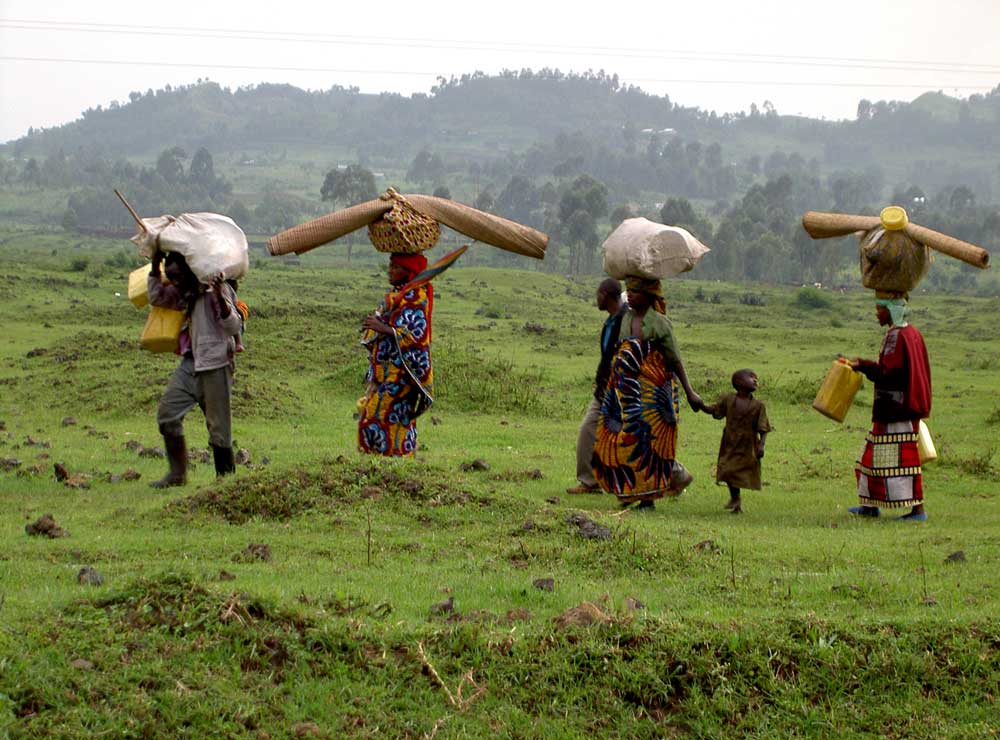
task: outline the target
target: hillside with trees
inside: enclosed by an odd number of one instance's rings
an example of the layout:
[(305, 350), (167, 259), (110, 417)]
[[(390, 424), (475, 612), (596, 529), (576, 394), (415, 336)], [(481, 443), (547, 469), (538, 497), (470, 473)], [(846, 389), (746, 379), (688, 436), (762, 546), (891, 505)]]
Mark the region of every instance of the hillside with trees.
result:
[[(856, 120), (833, 122), (782, 115), (768, 102), (737, 114), (701, 111), (620, 83), (615, 74), (520, 70), (493, 76), (476, 73), (439, 82), (427, 95), (363, 94), (355, 87), (309, 92), (285, 85), (261, 85), (231, 90), (209, 81), (183, 87), (132, 93), (128, 102), (86, 110), (78, 121), (29, 134), (0, 148), (0, 187), (30, 202), (7, 217), (31, 216), (30, 192), (44, 192), (62, 201), (58, 212), (36, 216), (71, 230), (112, 233), (129, 229), (128, 216), (109, 194), (114, 186), (125, 190), (141, 212), (222, 211), (256, 233), (268, 234), (396, 184), (403, 191), (438, 192), (544, 229), (555, 238), (543, 269), (577, 272), (599, 270), (598, 245), (609, 229), (628, 216), (639, 215), (687, 226), (714, 249), (701, 268), (704, 275), (729, 279), (831, 282), (851, 264), (855, 247), (847, 240), (819, 244), (805, 238), (797, 219), (807, 208), (871, 214), (890, 201), (906, 206), (917, 221), (995, 249), (1000, 239), (1000, 88), (962, 101), (931, 91), (910, 102), (860, 100)], [(940, 278), (968, 288), (976, 279), (956, 268)]]

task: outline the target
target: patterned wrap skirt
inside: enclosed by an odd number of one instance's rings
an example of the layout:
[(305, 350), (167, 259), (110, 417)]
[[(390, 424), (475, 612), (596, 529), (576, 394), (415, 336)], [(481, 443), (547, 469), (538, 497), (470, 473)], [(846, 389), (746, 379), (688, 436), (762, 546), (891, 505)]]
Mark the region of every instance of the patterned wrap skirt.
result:
[(864, 506), (895, 508), (916, 506), (923, 503), (922, 474), (917, 441), (918, 437), (919, 420), (886, 423), (873, 422), (871, 430), (866, 437), (856, 468), (859, 502)]
[(361, 452), (389, 456), (412, 456), (417, 448), (417, 418), (432, 405), (433, 373), (430, 350), (431, 325), (430, 320), (430, 286), (422, 286), (400, 293), (389, 293), (379, 313), (392, 330), (392, 334), (375, 334), (369, 331), (363, 341), (369, 352), (369, 368), (366, 380), (366, 394), (358, 401), (358, 447)]
[(664, 356), (653, 342), (632, 338), (622, 342), (613, 361), (609, 380), (602, 399), (593, 459), (594, 476), (604, 491), (615, 494), (622, 503), (657, 499), (677, 492), (671, 485), (672, 475), (679, 467), (675, 461), (679, 399), (678, 389), (673, 373), (667, 369)]

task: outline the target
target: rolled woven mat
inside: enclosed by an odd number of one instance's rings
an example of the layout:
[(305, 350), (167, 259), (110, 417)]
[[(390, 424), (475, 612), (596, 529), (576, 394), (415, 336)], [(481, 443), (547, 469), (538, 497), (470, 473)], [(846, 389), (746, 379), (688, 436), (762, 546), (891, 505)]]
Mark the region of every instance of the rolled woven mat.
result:
[(477, 209), (452, 200), (420, 194), (408, 194), (403, 196), (420, 212), (459, 232), (476, 240), (515, 253), (543, 260), (548, 240), (548, 235), (530, 227)]
[(990, 253), (984, 249), (964, 241), (918, 225), (911, 222), (904, 227), (904, 231), (912, 238), (933, 249), (984, 270), (989, 267)]
[[(511, 252), (543, 260), (549, 236), (533, 228), (474, 208), (451, 200), (425, 195), (403, 195), (416, 210), (471, 238)], [(375, 199), (318, 218), (283, 231), (267, 240), (267, 248), (272, 255), (281, 255), (293, 252), (301, 254), (368, 225), (391, 208), (391, 200)]]
[(271, 255), (283, 255), (293, 252), (301, 254), (366, 226), (391, 208), (391, 202), (380, 199), (375, 199), (314, 219), (286, 230), (268, 239), (266, 243)]
[(868, 216), (809, 211), (802, 216), (802, 224), (807, 233), (814, 239), (818, 239), (843, 236), (860, 231), (867, 231), (881, 225), (880, 218), (873, 216)]
[[(902, 229), (913, 239), (935, 250), (979, 268), (984, 269), (989, 267), (990, 255), (987, 250), (967, 242), (910, 222)], [(803, 227), (812, 238), (818, 239), (848, 235), (855, 232), (878, 228), (881, 224), (880, 217), (809, 211), (802, 216)]]

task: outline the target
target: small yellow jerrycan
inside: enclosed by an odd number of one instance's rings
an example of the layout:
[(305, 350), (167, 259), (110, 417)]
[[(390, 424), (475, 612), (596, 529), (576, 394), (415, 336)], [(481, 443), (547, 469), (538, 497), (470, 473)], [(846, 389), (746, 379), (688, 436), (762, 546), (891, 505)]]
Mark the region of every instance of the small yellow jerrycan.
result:
[(862, 374), (853, 370), (848, 360), (844, 358), (837, 358), (833, 363), (826, 376), (811, 406), (823, 415), (840, 423), (844, 420), (856, 394), (862, 385)]
[(148, 294), (147, 279), (151, 271), (151, 262), (131, 272), (128, 277), (128, 298), (138, 310), (148, 304)]
[(185, 312), (157, 306), (152, 306), (140, 338), (140, 345), (145, 349), (155, 353), (176, 352), (179, 345), (179, 337), (186, 318)]
[(928, 428), (924, 421), (920, 420), (919, 424), (917, 444), (919, 457), (921, 465), (932, 462), (937, 459), (938, 455)]

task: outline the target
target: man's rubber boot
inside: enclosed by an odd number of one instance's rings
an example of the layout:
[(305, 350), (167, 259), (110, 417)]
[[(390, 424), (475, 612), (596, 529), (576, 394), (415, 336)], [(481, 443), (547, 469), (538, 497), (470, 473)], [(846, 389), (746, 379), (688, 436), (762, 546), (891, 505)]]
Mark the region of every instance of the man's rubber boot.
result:
[(235, 464), (234, 455), (232, 447), (221, 447), (212, 445), (216, 475), (219, 477), (235, 473)]
[(164, 443), (169, 466), (169, 472), (161, 479), (150, 483), (151, 488), (164, 488), (182, 486), (186, 485), (187, 461), (188, 463), (185, 439), (183, 435), (172, 435), (163, 435)]

